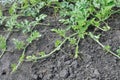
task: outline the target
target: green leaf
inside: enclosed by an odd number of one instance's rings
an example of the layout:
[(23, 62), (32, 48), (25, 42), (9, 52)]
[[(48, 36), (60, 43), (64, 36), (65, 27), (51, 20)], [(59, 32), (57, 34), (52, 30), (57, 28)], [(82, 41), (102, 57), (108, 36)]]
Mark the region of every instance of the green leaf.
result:
[(100, 20), (103, 21), (107, 19), (108, 19), (111, 14), (111, 8), (113, 7), (106, 6), (108, 7), (100, 8), (102, 9), (98, 12), (97, 13), (95, 16)]
[(86, 35), (86, 31), (88, 28), (88, 26), (83, 26), (83, 28), (82, 26), (80, 30), (78, 30), (78, 33), (79, 37), (84, 39), (85, 33)]
[(39, 21), (44, 19), (48, 16), (46, 14), (42, 14), (40, 15), (38, 16), (40, 17), (36, 17), (36, 21), (38, 21), (39, 23)]
[(20, 56), (19, 61), (20, 63), (23, 62), (24, 58), (25, 58), (25, 54), (22, 53), (21, 58)]
[(15, 1), (11, 7), (10, 7), (9, 11), (10, 15), (14, 15), (12, 14), (16, 13), (17, 3)]
[(76, 38), (75, 37), (73, 38), (69, 38), (70, 44), (75, 45), (76, 45)]
[(32, 43), (32, 41), (37, 39), (37, 38), (41, 37), (40, 33), (39, 32), (35, 30), (36, 31), (33, 31), (27, 40), (28, 43)]
[(93, 3), (94, 7), (99, 8), (100, 8), (100, 2), (99, 4), (98, 0), (93, 0)]
[(91, 21), (91, 24), (96, 27), (100, 27), (100, 22), (99, 21), (95, 21), (94, 17)]
[(4, 36), (0, 35), (0, 48), (2, 51), (6, 50), (6, 40)]
[(66, 24), (70, 23), (69, 19), (60, 19), (59, 22)]
[(117, 49), (117, 52), (120, 57), (120, 49)]
[(120, 57), (120, 45), (119, 47), (116, 51), (118, 56), (119, 55)]
[(104, 51), (105, 49), (108, 53), (110, 51), (111, 47), (112, 46), (107, 45), (105, 46), (104, 47)]
[(55, 43), (55, 47), (58, 47), (60, 45), (62, 41), (60, 40), (56, 40)]
[(51, 29), (51, 31), (55, 32), (60, 35), (60, 36), (65, 37), (65, 35), (66, 31), (62, 29)]
[(5, 22), (6, 16), (2, 16), (1, 18), (0, 16), (0, 25), (3, 25), (4, 20)]
[(2, 9), (0, 9), (0, 17), (4, 16), (3, 15)]
[(39, 0), (30, 0), (30, 3), (33, 5), (37, 3), (38, 3)]
[(103, 31), (107, 31), (110, 30), (110, 26), (103, 26)]
[(29, 4), (29, 0), (22, 0), (22, 5), (23, 3), (22, 7), (25, 8), (23, 9), (28, 8)]
[(19, 50), (24, 48), (25, 43), (23, 41), (19, 41), (19, 40), (14, 38), (13, 41), (15, 45), (15, 48)]
[(116, 7), (120, 7), (120, 0), (115, 0), (115, 4), (118, 6)]
[(31, 30), (31, 26), (32, 26), (28, 20), (25, 20), (21, 22), (19, 26), (22, 28), (22, 32), (25, 33), (32, 31)]
[(18, 64), (14, 64), (12, 68), (12, 73), (16, 71), (19, 65), (24, 61), (25, 56), (22, 52), (22, 54), (19, 59)]
[(23, 33), (27, 33), (31, 31), (31, 28), (37, 25), (39, 23), (37, 21), (33, 21), (31, 22), (25, 19), (25, 20), (18, 23), (17, 21), (16, 24), (15, 28), (19, 29), (23, 29), (22, 30)]
[(17, 19), (18, 15), (13, 15), (15, 16), (10, 16), (5, 25), (7, 28), (8, 26), (8, 30), (11, 31), (16, 24), (17, 23)]
[(45, 52), (39, 52), (39, 54), (42, 58), (43, 57), (45, 56)]
[(90, 37), (94, 39), (95, 41), (99, 41), (100, 35), (99, 33), (99, 35), (95, 35), (91, 32), (89, 32)]
[(16, 70), (16, 68), (17, 64), (13, 63), (15, 64), (11, 64), (12, 71), (15, 72)]

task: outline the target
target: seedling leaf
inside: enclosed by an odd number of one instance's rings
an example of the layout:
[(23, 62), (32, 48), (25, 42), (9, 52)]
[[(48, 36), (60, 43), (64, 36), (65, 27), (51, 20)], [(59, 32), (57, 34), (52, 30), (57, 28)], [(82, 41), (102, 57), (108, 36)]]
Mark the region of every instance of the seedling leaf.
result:
[(0, 36), (0, 48), (2, 51), (6, 50), (6, 41), (5, 36), (4, 38), (1, 34)]
[(60, 40), (56, 40), (55, 43), (55, 47), (58, 47), (60, 45), (62, 41)]
[(106, 47), (105, 45), (103, 49), (107, 51), (108, 53), (110, 51), (111, 47), (108, 45), (106, 45)]
[(35, 30), (36, 31), (33, 31), (27, 40), (28, 43), (32, 43), (32, 41), (42, 36), (40, 34), (39, 32)]
[(39, 52), (39, 54), (42, 58), (43, 57), (45, 56), (45, 52)]

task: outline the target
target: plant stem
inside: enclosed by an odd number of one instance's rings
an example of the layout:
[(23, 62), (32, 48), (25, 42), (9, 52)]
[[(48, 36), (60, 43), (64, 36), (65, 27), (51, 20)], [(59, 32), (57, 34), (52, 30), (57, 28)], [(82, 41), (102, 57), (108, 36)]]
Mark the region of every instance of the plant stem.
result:
[(112, 13), (110, 14), (113, 14), (120, 13), (120, 10), (117, 10)]
[[(110, 53), (119, 59), (120, 59), (120, 56), (116, 54), (110, 50), (107, 51)], [(95, 40), (95, 39), (91, 37), (94, 41), (96, 41), (103, 49), (104, 47), (104, 45), (97, 40)]]
[[(17, 70), (20, 65), (21, 65), (24, 60), (25, 54), (27, 48), (30, 44), (29, 42), (25, 47), (20, 58), (19, 59), (18, 63), (11, 72), (11, 74), (16, 70)], [(22, 59), (21, 60), (21, 58), (22, 58)]]
[(56, 51), (60, 50), (60, 49), (62, 46), (69, 38), (74, 36), (78, 34), (79, 33), (75, 33), (71, 35), (72, 36), (67, 37), (63, 40), (61, 44), (48, 54), (44, 55), (46, 56), (38, 57), (34, 58), (36, 59), (28, 60), (24, 60), (26, 61), (30, 61), (42, 59), (46, 58), (50, 56), (56, 52)]
[(78, 58), (79, 51), (78, 48), (79, 50), (79, 45), (78, 45), (80, 41), (80, 37), (79, 36), (77, 43), (76, 44), (75, 55), (75, 56), (73, 57)]
[[(110, 50), (108, 52), (120, 59), (120, 56), (119, 56)], [(96, 41), (103, 49), (104, 47), (104, 45), (98, 41)]]
[[(6, 40), (6, 43), (9, 38), (12, 32), (10, 32), (12, 31), (8, 32), (5, 42)], [(0, 56), (0, 60), (5, 53), (7, 48), (7, 47), (6, 48), (2, 53)]]

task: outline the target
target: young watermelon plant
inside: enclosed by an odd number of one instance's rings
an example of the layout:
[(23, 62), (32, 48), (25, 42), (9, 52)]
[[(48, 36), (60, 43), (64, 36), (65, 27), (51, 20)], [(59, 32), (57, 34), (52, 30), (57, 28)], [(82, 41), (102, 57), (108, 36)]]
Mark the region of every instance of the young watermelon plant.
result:
[[(55, 49), (48, 54), (44, 54), (44, 55), (39, 57), (34, 55), (33, 56), (29, 56), (27, 57), (27, 61), (31, 61), (45, 58), (51, 55), (55, 52), (61, 49), (62, 45), (67, 41), (69, 41), (70, 44), (76, 46), (74, 54), (75, 53), (74, 57), (77, 58), (79, 55), (79, 45), (78, 45), (80, 40), (85, 38), (85, 36), (89, 36), (90, 37), (96, 42), (106, 51), (119, 58), (120, 60), (120, 58), (116, 53), (112, 52), (109, 45), (104, 45), (101, 43), (99, 41), (100, 36), (98, 36), (94, 35), (94, 34), (97, 28), (103, 31), (107, 31), (110, 30), (110, 26), (104, 21), (106, 20), (113, 14), (120, 11), (119, 7), (117, 11), (114, 11), (113, 7), (118, 7), (119, 1), (113, 0), (68, 0), (60, 3), (56, 3), (61, 17), (62, 19), (58, 20), (62, 23), (66, 25), (66, 28), (62, 29), (52, 29), (50, 30), (58, 34), (65, 40), (61, 41), (63, 40), (56, 40), (55, 45)], [(93, 32), (89, 32), (88, 29), (90, 28), (94, 28), (94, 30)], [(73, 33), (68, 36), (67, 33), (68, 31), (72, 31)], [(101, 25), (102, 24), (104, 25)]]
[[(0, 13), (0, 25), (4, 25), (5, 26), (4, 28), (8, 33), (7, 37), (5, 37), (2, 35), (0, 35), (0, 50), (2, 53), (0, 57), (1, 58), (7, 50), (7, 41), (12, 33), (14, 32), (12, 31), (21, 31), (23, 35), (28, 35), (27, 39), (24, 41), (22, 41), (18, 39), (13, 38), (13, 42), (15, 46), (15, 49), (19, 50), (23, 50), (22, 51), (21, 55), (18, 61), (18, 63), (12, 64), (12, 73), (16, 71), (22, 62), (27, 61), (36, 61), (39, 59), (47, 58), (48, 57), (56, 52), (56, 51), (61, 50), (61, 47), (68, 41), (71, 46), (75, 46), (74, 58), (78, 58), (79, 56), (79, 41), (85, 38), (85, 36), (89, 36), (91, 38), (96, 42), (106, 51), (119, 58), (120, 60), (119, 53), (119, 48), (116, 52), (119, 54), (117, 54), (111, 51), (111, 47), (108, 45), (104, 45), (99, 41), (100, 35), (100, 33), (98, 36), (94, 35), (97, 29), (98, 30), (106, 31), (110, 30), (110, 26), (104, 21), (106, 20), (113, 14), (118, 13), (120, 12), (120, 8), (119, 7), (120, 1), (118, 0), (61, 0), (63, 1), (55, 0), (17, 0), (19, 1), (12, 2), (8, 9), (6, 10), (10, 13), (9, 14), (5, 16), (3, 12), (7, 9), (5, 9), (1, 8)], [(41, 34), (34, 28), (38, 25), (50, 25), (48, 24), (44, 24), (40, 21), (46, 18), (47, 16), (46, 14), (42, 14), (41, 10), (45, 8), (46, 7), (50, 7), (54, 9), (55, 16), (57, 12), (60, 15), (61, 19), (59, 20), (62, 25), (63, 23), (66, 27), (64, 29), (60, 28), (55, 28), (51, 29), (51, 31), (59, 35), (62, 39), (56, 40), (55, 45), (55, 49), (54, 49), (49, 53), (45, 53), (45, 51), (39, 52), (39, 56), (34, 55), (25, 55), (26, 51), (30, 44), (32, 44), (33, 41), (36, 40), (41, 37), (42, 34)], [(29, 17), (33, 18), (33, 21), (28, 21), (30, 20), (25, 19), (21, 21), (17, 20), (21, 17)], [(90, 32), (89, 30), (90, 28), (94, 29), (93, 32)], [(117, 11), (116, 11), (112, 8), (117, 8)], [(69, 35), (66, 33), (71, 32)]]

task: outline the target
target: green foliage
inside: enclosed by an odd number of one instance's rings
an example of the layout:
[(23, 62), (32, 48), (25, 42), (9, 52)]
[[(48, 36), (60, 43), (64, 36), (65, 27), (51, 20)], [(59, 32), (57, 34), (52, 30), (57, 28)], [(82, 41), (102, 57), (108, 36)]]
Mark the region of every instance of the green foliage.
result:
[(16, 71), (15, 66), (16, 68), (17, 64), (11, 64), (12, 71), (15, 72)]
[(90, 31), (89, 36), (96, 42), (106, 51), (110, 53), (119, 59), (120, 59), (120, 56), (117, 54), (111, 51), (111, 46), (107, 45), (104, 45), (99, 41), (100, 35), (96, 35), (98, 36), (92, 34)]
[(118, 56), (120, 56), (120, 45), (119, 47), (116, 51)]
[[(46, 2), (45, 1), (37, 0), (20, 0), (18, 1), (20, 2), (16, 1), (11, 4), (11, 6), (6, 6), (10, 8), (6, 9), (5, 10), (6, 11), (10, 12), (8, 13), (10, 14), (4, 15), (3, 11), (4, 11), (4, 9), (2, 9), (2, 7), (1, 6), (0, 13), (0, 26), (4, 27), (4, 30), (9, 31), (7, 37), (5, 38), (4, 36), (0, 35), (0, 49), (2, 53), (0, 56), (0, 59), (5, 52), (6, 50), (7, 45), (6, 47), (6, 42), (9, 38), (11, 33), (15, 32), (13, 31), (18, 31), (23, 33), (24, 35), (28, 35), (30, 32), (30, 36), (25, 40), (28, 42), (24, 43), (24, 42), (17, 39), (13, 39), (13, 43), (14, 43), (16, 49), (21, 50), (23, 50), (22, 54), (19, 59), (17, 64), (14, 65), (13, 63), (12, 68), (12, 72), (15, 72), (22, 62), (24, 61), (26, 49), (32, 42), (32, 41), (37, 39), (41, 36), (39, 32), (35, 30), (33, 30), (36, 26), (37, 25), (42, 25), (41, 20), (44, 20), (47, 15), (43, 14), (39, 14), (41, 13), (40, 11), (46, 4)], [(29, 21), (28, 19), (25, 19), (30, 17), (33, 18), (33, 21)], [(41, 55), (39, 56), (41, 56), (45, 55), (41, 52)], [(21, 19), (22, 16), (23, 17), (22, 19), (24, 20), (18, 20)]]
[(105, 46), (104, 47), (104, 51), (105, 49), (108, 53), (111, 49), (112, 48), (108, 45), (107, 45)]
[(16, 24), (18, 25), (14, 28), (22, 29), (22, 32), (25, 33), (32, 31), (31, 30), (31, 26), (32, 26), (30, 22), (27, 20), (23, 20), (25, 21), (20, 21), (22, 22)]
[(0, 17), (4, 16), (3, 15), (3, 13), (1, 9), (0, 10)]
[(15, 1), (10, 8), (9, 11), (10, 15), (12, 15), (16, 13), (17, 5), (17, 3)]
[(27, 16), (31, 16), (35, 17), (40, 13), (40, 9), (41, 9), (45, 6), (45, 2), (42, 1), (41, 3), (40, 0), (30, 0), (30, 4), (29, 5), (28, 1), (23, 2), (25, 3), (23, 7), (22, 8), (21, 13), (22, 11), (23, 15)]
[(60, 45), (62, 41), (60, 40), (56, 40), (55, 43), (55, 47), (58, 47)]
[(120, 7), (120, 0), (115, 0), (116, 6), (119, 7)]
[(30, 0), (30, 3), (33, 5), (37, 4), (39, 1), (40, 0)]
[(25, 58), (29, 61), (34, 61), (32, 60), (36, 61), (37, 59), (38, 58), (34, 55), (30, 56), (28, 56)]
[(42, 14), (40, 15), (37, 17), (36, 16), (36, 21), (38, 21), (38, 22), (46, 18), (48, 16), (44, 14)]
[[(106, 25), (102, 27), (101, 25), (101, 21), (102, 22), (110, 17), (112, 10), (113, 7), (115, 7), (115, 1), (111, 0), (95, 0), (91, 1), (87, 0), (79, 0), (73, 3), (76, 3), (74, 4), (73, 4), (70, 2), (69, 1), (65, 2), (65, 1), (61, 3), (61, 11), (60, 9), (61, 16), (65, 17), (69, 16), (70, 18), (65, 19), (61, 19), (60, 21), (66, 24), (70, 24), (69, 25), (71, 28), (72, 29), (77, 32), (79, 33), (79, 37), (84, 38), (85, 34), (86, 36), (86, 32), (88, 28), (88, 26), (89, 28), (91, 24), (92, 25), (104, 31), (106, 31), (110, 29), (111, 28), (107, 25), (108, 24), (104, 22), (105, 24)], [(93, 15), (93, 17), (91, 18), (90, 17), (91, 16)], [(87, 19), (89, 18), (91, 19)]]
[(97, 35), (93, 35), (93, 33), (89, 32), (89, 36), (95, 40), (95, 41), (99, 41), (100, 35), (101, 34)]
[(28, 8), (29, 7), (29, 3), (28, 0), (21, 0), (22, 9), (23, 8)]
[(46, 19), (44, 18), (48, 16), (44, 14), (42, 14), (40, 15), (39, 16), (35, 18), (35, 21), (31, 21), (31, 22), (25, 19), (25, 20), (20, 22), (16, 22), (16, 24), (15, 28), (20, 29), (21, 29), (23, 33), (26, 33), (31, 32), (31, 31), (35, 26), (39, 24), (41, 20)]
[(51, 31), (55, 32), (60, 35), (60, 36), (65, 37), (65, 35), (66, 31), (62, 29), (51, 29)]
[(5, 25), (8, 29), (10, 31), (12, 31), (13, 27), (16, 25), (17, 21), (17, 19), (18, 15), (14, 15), (14, 16), (9, 17), (9, 19), (7, 19), (7, 21)]
[(39, 54), (41, 57), (45, 56), (45, 52), (41, 51), (43, 52), (39, 52)]
[(37, 39), (37, 38), (41, 37), (41, 36), (38, 31), (34, 30), (36, 31), (33, 31), (27, 40), (28, 43), (32, 43), (32, 41)]
[(0, 35), (0, 49), (3, 51), (7, 50), (6, 49), (6, 40), (4, 36)]
[(69, 38), (69, 40), (70, 44), (75, 45), (77, 42), (75, 37), (71, 38)]
[(3, 21), (4, 22), (6, 18), (7, 17), (4, 16), (0, 17), (0, 26), (3, 25)]
[[(92, 27), (91, 26), (91, 25), (103, 31), (107, 31), (110, 30), (110, 26), (104, 21), (110, 17), (113, 11), (112, 9), (116, 6), (116, 1), (112, 0), (75, 0), (77, 1), (72, 0), (68, 0), (66, 1), (61, 2), (59, 6), (60, 8), (59, 13), (60, 11), (60, 16), (63, 18), (59, 20), (59, 21), (64, 24), (67, 25), (66, 31), (64, 28), (64, 30), (60, 29), (52, 29), (52, 31), (56, 32), (58, 34), (62, 37), (64, 38), (68, 37), (66, 35), (67, 31), (72, 30), (73, 32), (77, 32), (78, 34), (78, 36), (73, 38), (68, 39), (70, 42), (70, 44), (76, 45), (75, 50), (75, 57), (78, 57), (78, 52), (79, 54), (78, 47), (79, 49), (78, 45), (78, 42), (75, 40), (79, 39), (77, 38), (84, 39), (85, 35), (87, 35), (87, 34), (103, 47), (106, 51), (110, 52), (110, 46), (105, 46), (103, 45), (99, 42), (100, 34), (96, 36), (97, 35), (92, 35), (94, 34), (90, 32), (87, 32), (88, 28)], [(103, 24), (105, 25), (100, 25)]]
[[(89, 32), (88, 28), (89, 29), (92, 27), (99, 29), (103, 31), (107, 31), (110, 30), (110, 26), (104, 21), (107, 19), (115, 12), (113, 8), (116, 7), (120, 7), (120, 0), (63, 0), (62, 2), (58, 2), (58, 0), (18, 0), (20, 1), (13, 2), (7, 11), (10, 13), (6, 16), (4, 16), (4, 9), (1, 8), (0, 11), (0, 26), (5, 26), (5, 28), (4, 29), (12, 33), (15, 31), (13, 30), (21, 32), (25, 35), (31, 34), (27, 37), (25, 44), (23, 41), (19, 41), (18, 39), (13, 39), (13, 43), (15, 44), (15, 48), (19, 50), (23, 50), (22, 54), (19, 59), (17, 64), (13, 64), (12, 67), (12, 72), (16, 71), (19, 65), (26, 59), (29, 61), (40, 59), (48, 57), (55, 52), (61, 49), (62, 45), (67, 41), (69, 41), (69, 43), (75, 47), (75, 53), (74, 57), (77, 58), (78, 58), (79, 54), (79, 42), (80, 40), (85, 38), (86, 35), (90, 36), (93, 40), (97, 42), (103, 49), (117, 57), (119, 57), (110, 50), (112, 48), (108, 45), (104, 45), (99, 42), (100, 36), (100, 34), (96, 35), (93, 34), (93, 32)], [(42, 20), (45, 20), (47, 16), (46, 14), (43, 14), (41, 10), (45, 9), (43, 8), (52, 8), (54, 9), (55, 17), (56, 15), (56, 13), (59, 12), (60, 17), (59, 21), (63, 24), (64, 24), (65, 28), (64, 29), (60, 28), (56, 29), (52, 29), (50, 30), (56, 33), (63, 38), (61, 39), (63, 40), (56, 40), (55, 43), (55, 49), (49, 53), (46, 54), (43, 50), (41, 53), (40, 51), (38, 56), (33, 54), (30, 56), (25, 57), (25, 53), (29, 45), (32, 44), (33, 40), (37, 40), (40, 36), (41, 37), (40, 33), (36, 30), (35, 29), (36, 25), (42, 25)], [(6, 49), (6, 42), (10, 35), (6, 39), (4, 36), (0, 35), (0, 49), (4, 52)], [(119, 48), (117, 51), (117, 52), (119, 56), (120, 51)], [(32, 21), (29, 20), (29, 18), (32, 18)], [(18, 20), (21, 19), (21, 16), (23, 20)]]
[(24, 61), (25, 55), (26, 54), (22, 54), (18, 61), (18, 64), (13, 64), (12, 67), (12, 72), (11, 73), (15, 72), (18, 68), (20, 64)]
[(19, 50), (23, 49), (25, 44), (23, 41), (20, 41), (16, 39), (13, 39), (14, 45), (15, 43), (15, 48)]

